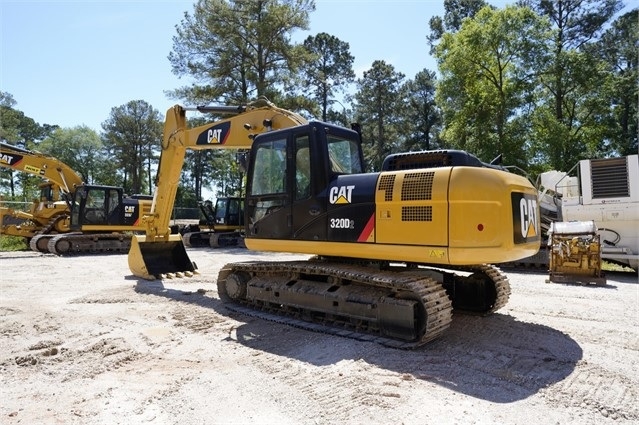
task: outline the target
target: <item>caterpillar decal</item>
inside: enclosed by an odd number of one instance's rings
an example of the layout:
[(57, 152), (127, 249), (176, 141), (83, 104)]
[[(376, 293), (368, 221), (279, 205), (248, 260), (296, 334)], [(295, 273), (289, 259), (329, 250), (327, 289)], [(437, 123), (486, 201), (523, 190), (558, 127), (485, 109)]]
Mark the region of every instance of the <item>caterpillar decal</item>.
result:
[(538, 215), (538, 210), (537, 197), (529, 194), (515, 192), (511, 194), (512, 201), (514, 240), (515, 244), (529, 243), (541, 240), (540, 231), (540, 223)]

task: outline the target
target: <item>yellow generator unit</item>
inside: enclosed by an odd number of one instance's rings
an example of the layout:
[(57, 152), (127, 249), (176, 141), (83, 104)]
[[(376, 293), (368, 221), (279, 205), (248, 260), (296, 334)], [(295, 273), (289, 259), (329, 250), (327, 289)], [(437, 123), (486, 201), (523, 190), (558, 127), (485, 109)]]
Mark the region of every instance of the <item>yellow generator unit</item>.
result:
[(550, 246), (549, 282), (606, 284), (606, 279), (601, 269), (601, 250), (600, 239), (594, 221), (574, 221), (570, 222), (555, 222), (551, 223), (548, 242)]

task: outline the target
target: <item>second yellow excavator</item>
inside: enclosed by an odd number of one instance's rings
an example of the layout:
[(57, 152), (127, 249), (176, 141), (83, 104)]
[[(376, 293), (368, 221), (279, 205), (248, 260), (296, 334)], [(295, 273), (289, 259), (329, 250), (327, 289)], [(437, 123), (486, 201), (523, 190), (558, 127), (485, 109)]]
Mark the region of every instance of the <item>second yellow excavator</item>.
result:
[(219, 197), (214, 204), (210, 201), (199, 202), (199, 206), (203, 217), (197, 225), (186, 225), (181, 231), (183, 242), (186, 247), (216, 247), (244, 246), (243, 228), (244, 208), (243, 203), (243, 199), (239, 197)]
[(450, 326), (453, 309), (486, 315), (505, 305), (511, 292), (506, 276), (490, 263), (513, 260), (537, 253), (540, 243), (537, 191), (528, 180), (497, 165), (484, 163), (464, 151), (430, 151), (401, 153), (387, 157), (380, 172), (365, 173), (360, 134), (355, 130), (304, 119), (263, 99), (242, 107), (210, 110), (219, 113), (234, 113), (233, 117), (189, 130), (186, 126), (185, 108), (176, 106), (167, 112), (157, 185), (150, 214), (142, 218), (147, 234), (133, 238), (128, 265), (135, 276), (148, 279), (196, 272), (180, 238), (169, 235), (168, 222), (186, 149), (250, 148), (245, 201), (245, 245), (251, 250), (314, 254), (309, 261), (231, 263), (222, 268), (217, 279), (218, 295), (232, 310), (325, 332), (331, 332), (402, 348), (416, 347), (437, 338)]
[(46, 181), (43, 188), (47, 194), (34, 203), (29, 213), (20, 213), (7, 210), (1, 212), (15, 217), (23, 222), (2, 224), (0, 233), (28, 238), (31, 250), (59, 254), (97, 253), (101, 252), (114, 253), (128, 252), (131, 242), (132, 232), (144, 230), (138, 225), (141, 214), (150, 210), (150, 195), (125, 196), (122, 188), (116, 187), (85, 184), (79, 174), (66, 164), (53, 157), (40, 152), (26, 149), (0, 142), (0, 166), (42, 177)]

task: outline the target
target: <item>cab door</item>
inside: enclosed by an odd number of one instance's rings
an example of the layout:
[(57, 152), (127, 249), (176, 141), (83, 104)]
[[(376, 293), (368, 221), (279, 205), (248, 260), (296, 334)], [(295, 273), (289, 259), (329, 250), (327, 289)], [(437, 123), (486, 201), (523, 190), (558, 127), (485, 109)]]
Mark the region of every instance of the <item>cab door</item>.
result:
[(324, 191), (325, 183), (322, 157), (321, 152), (326, 143), (321, 143), (321, 140), (313, 140), (311, 136), (317, 136), (317, 132), (310, 132), (306, 130), (302, 132), (293, 132), (291, 143), (291, 152), (289, 166), (292, 178), (290, 196), (292, 201), (291, 210), (291, 239), (320, 241), (326, 240), (326, 203), (319, 194)]
[(289, 239), (291, 232), (291, 218), (290, 183), (287, 171), (289, 165), (288, 154), (289, 149), (288, 134), (284, 132), (276, 132), (263, 136), (253, 144), (247, 179), (246, 232), (248, 237), (267, 239)]

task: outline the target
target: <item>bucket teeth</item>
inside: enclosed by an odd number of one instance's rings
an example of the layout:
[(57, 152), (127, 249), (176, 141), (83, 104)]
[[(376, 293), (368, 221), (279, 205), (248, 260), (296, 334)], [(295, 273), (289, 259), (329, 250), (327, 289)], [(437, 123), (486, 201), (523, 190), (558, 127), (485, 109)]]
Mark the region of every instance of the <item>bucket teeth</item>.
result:
[(179, 235), (171, 235), (168, 241), (146, 241), (146, 236), (135, 236), (132, 241), (128, 257), (129, 265), (130, 269), (135, 276), (150, 280), (157, 278), (164, 278), (168, 279), (188, 276), (187, 273), (194, 273), (196, 268), (195, 263), (191, 261), (185, 249), (182, 239)]

